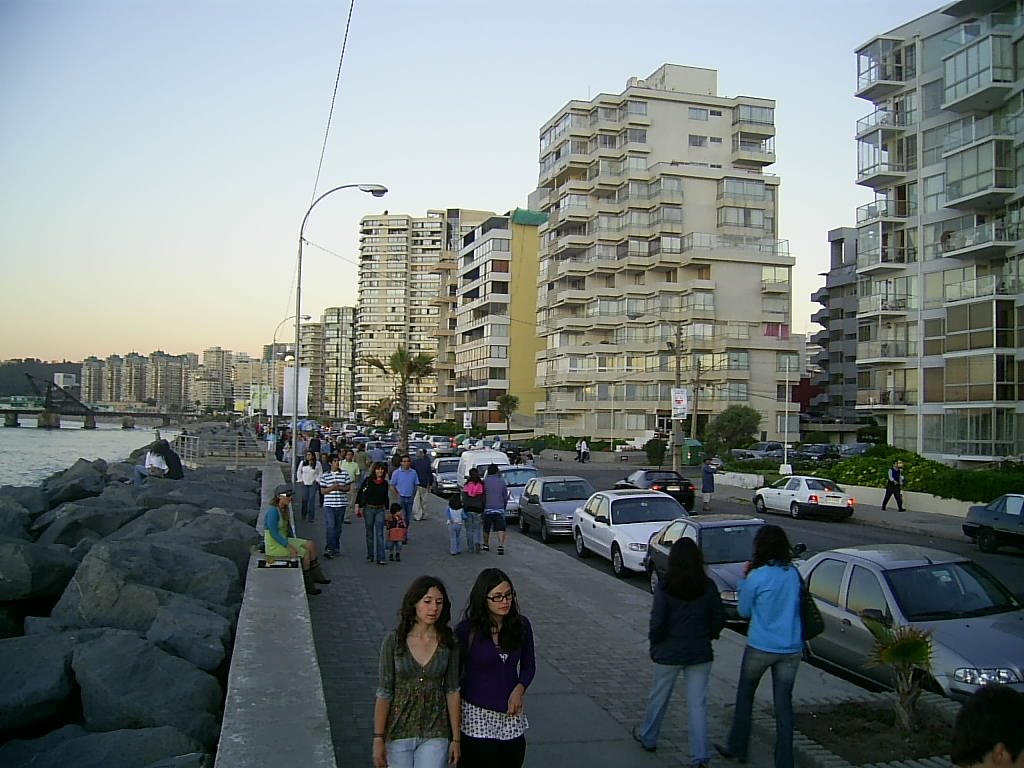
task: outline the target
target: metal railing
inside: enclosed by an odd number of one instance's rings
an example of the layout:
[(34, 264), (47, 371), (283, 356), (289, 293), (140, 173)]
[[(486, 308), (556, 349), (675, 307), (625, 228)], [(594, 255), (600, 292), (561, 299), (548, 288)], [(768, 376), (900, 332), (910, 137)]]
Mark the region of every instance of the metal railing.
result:
[(875, 128), (894, 127), (904, 127), (911, 124), (907, 118), (907, 114), (888, 109), (880, 108), (870, 114), (858, 120), (856, 126), (857, 135)]
[(883, 406), (898, 407), (916, 404), (918, 391), (906, 389), (865, 389), (858, 391), (856, 405), (861, 406)]
[(198, 466), (198, 460), (200, 453), (200, 440), (199, 436), (191, 435), (183, 435), (179, 434), (172, 440), (172, 448), (179, 456), (184, 466), (194, 469)]
[(917, 257), (916, 248), (903, 246), (884, 246), (862, 251), (857, 254), (856, 268), (864, 269), (882, 264), (889, 264), (897, 266), (915, 262)]
[(876, 341), (858, 342), (856, 349), (857, 360), (876, 358), (903, 358), (915, 355), (917, 346), (916, 342), (910, 341), (886, 340), (882, 341)]
[(881, 294), (883, 295), (868, 296), (858, 299), (858, 313), (877, 312), (905, 312), (912, 309), (916, 309), (914, 297), (908, 294)]
[(1020, 282), (1016, 279), (993, 275), (989, 275), (957, 283), (946, 285), (944, 291), (944, 301), (951, 302), (998, 295), (1009, 295), (1016, 294), (1020, 288)]
[(878, 200), (856, 208), (856, 219), (858, 225), (876, 218), (907, 218), (916, 214), (916, 205), (912, 200)]

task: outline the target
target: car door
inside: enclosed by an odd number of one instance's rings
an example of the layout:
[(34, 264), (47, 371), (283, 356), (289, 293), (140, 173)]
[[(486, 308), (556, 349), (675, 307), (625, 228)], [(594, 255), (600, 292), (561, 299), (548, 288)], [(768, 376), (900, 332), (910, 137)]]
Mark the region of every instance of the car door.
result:
[(825, 557), (816, 563), (810, 572), (805, 578), (808, 590), (815, 600), (821, 614), (825, 628), (823, 632), (806, 644), (813, 656), (838, 664), (842, 655), (844, 627), (842, 621), (845, 616), (845, 608), (841, 607), (841, 594), (846, 568), (846, 561), (831, 557)]
[(681, 536), (685, 526), (685, 521), (678, 520), (669, 524), (656, 539), (648, 554), (651, 565), (655, 568), (660, 578), (664, 576), (667, 569), (668, 557), (672, 546)]
[(1001, 519), (997, 522), (996, 527), (1000, 534), (1006, 534), (1007, 538), (1019, 545), (1024, 544), (1024, 496), (1006, 495), (1002, 509)]
[[(606, 558), (611, 558), (611, 547), (614, 537), (614, 527), (611, 522), (611, 505), (608, 497), (600, 496), (598, 501), (593, 520), (590, 527), (590, 534), (592, 541), (591, 549)], [(608, 522), (600, 522), (601, 517)]]
[(520, 502), (520, 513), (527, 523), (533, 523), (536, 519), (539, 525), (539, 505), (535, 503), (531, 503), (530, 499), (535, 495), (539, 497), (541, 490), (541, 484), (536, 479), (528, 481), (525, 487)]
[(783, 493), (786, 486), (790, 480), (787, 478), (783, 478), (773, 483), (762, 492), (762, 497), (767, 508), (772, 510), (776, 510), (780, 509), (780, 494)]
[(588, 549), (594, 550), (594, 538), (593, 533), (594, 525), (594, 518), (596, 514), (600, 499), (604, 497), (597, 495), (593, 495), (586, 503), (579, 514), (578, 525), (579, 530), (585, 545)]
[(780, 491), (777, 497), (778, 510), (788, 512), (793, 501), (803, 501), (803, 480), (796, 478), (790, 478), (785, 485)]
[(892, 685), (892, 675), (888, 665), (867, 665), (866, 661), (871, 654), (875, 644), (875, 637), (865, 621), (866, 617), (880, 618), (883, 624), (892, 625), (894, 612), (887, 599), (886, 594), (876, 574), (863, 566), (852, 564), (847, 582), (845, 598), (843, 602), (844, 613), (838, 621), (841, 631), (837, 642), (840, 665), (887, 686)]

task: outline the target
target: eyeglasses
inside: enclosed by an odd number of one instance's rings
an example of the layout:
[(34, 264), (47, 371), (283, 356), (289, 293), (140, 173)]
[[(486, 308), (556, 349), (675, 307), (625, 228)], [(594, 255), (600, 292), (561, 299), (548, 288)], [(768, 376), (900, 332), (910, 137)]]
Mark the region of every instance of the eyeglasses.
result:
[(510, 602), (514, 599), (515, 595), (514, 591), (507, 592), (495, 595), (488, 595), (487, 600), (493, 603)]

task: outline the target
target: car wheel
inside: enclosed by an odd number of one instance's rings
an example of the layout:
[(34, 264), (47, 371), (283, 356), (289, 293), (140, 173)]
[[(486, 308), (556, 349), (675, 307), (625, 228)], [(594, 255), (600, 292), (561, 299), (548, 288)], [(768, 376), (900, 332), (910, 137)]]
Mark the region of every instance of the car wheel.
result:
[(757, 513), (762, 515), (766, 514), (768, 510), (764, 501), (763, 497), (757, 496), (754, 501), (754, 505)]
[(995, 533), (992, 529), (986, 528), (978, 532), (976, 539), (976, 543), (981, 551), (987, 553), (993, 553), (997, 551), (999, 544)]
[(655, 593), (660, 582), (660, 579), (655, 568), (649, 568), (649, 584), (651, 593), (654, 594)]
[(574, 540), (576, 553), (578, 557), (583, 558), (589, 557), (589, 552), (583, 540), (582, 532), (577, 528), (574, 533)]
[(624, 578), (628, 573), (624, 565), (622, 554), (620, 548), (617, 544), (613, 544), (611, 554), (612, 570), (616, 577), (620, 578)]
[(794, 519), (801, 519), (802, 515), (798, 502), (793, 501), (790, 507), (790, 516)]
[(540, 533), (539, 533), (541, 541), (546, 544), (550, 543), (551, 539), (550, 533), (548, 527), (546, 520), (542, 519), (540, 525)]
[(529, 534), (529, 524), (526, 518), (526, 515), (521, 512), (519, 519), (519, 528), (522, 534)]

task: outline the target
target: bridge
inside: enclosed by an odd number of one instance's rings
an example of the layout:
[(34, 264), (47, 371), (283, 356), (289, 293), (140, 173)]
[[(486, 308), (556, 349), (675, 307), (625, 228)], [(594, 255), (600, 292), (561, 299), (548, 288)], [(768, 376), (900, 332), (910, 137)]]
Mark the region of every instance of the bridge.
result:
[(84, 418), (83, 429), (96, 429), (97, 416), (106, 416), (124, 419), (123, 426), (134, 427), (134, 418), (160, 418), (163, 426), (170, 426), (171, 420), (169, 413), (129, 411), (98, 411), (88, 406), (67, 390), (52, 382), (39, 379), (27, 373), (25, 375), (37, 396), (42, 398), (43, 404), (39, 407), (20, 406), (0, 409), (4, 414), (4, 427), (20, 427), (19, 415), (36, 415), (38, 428), (52, 429), (60, 428), (60, 416), (79, 416)]

